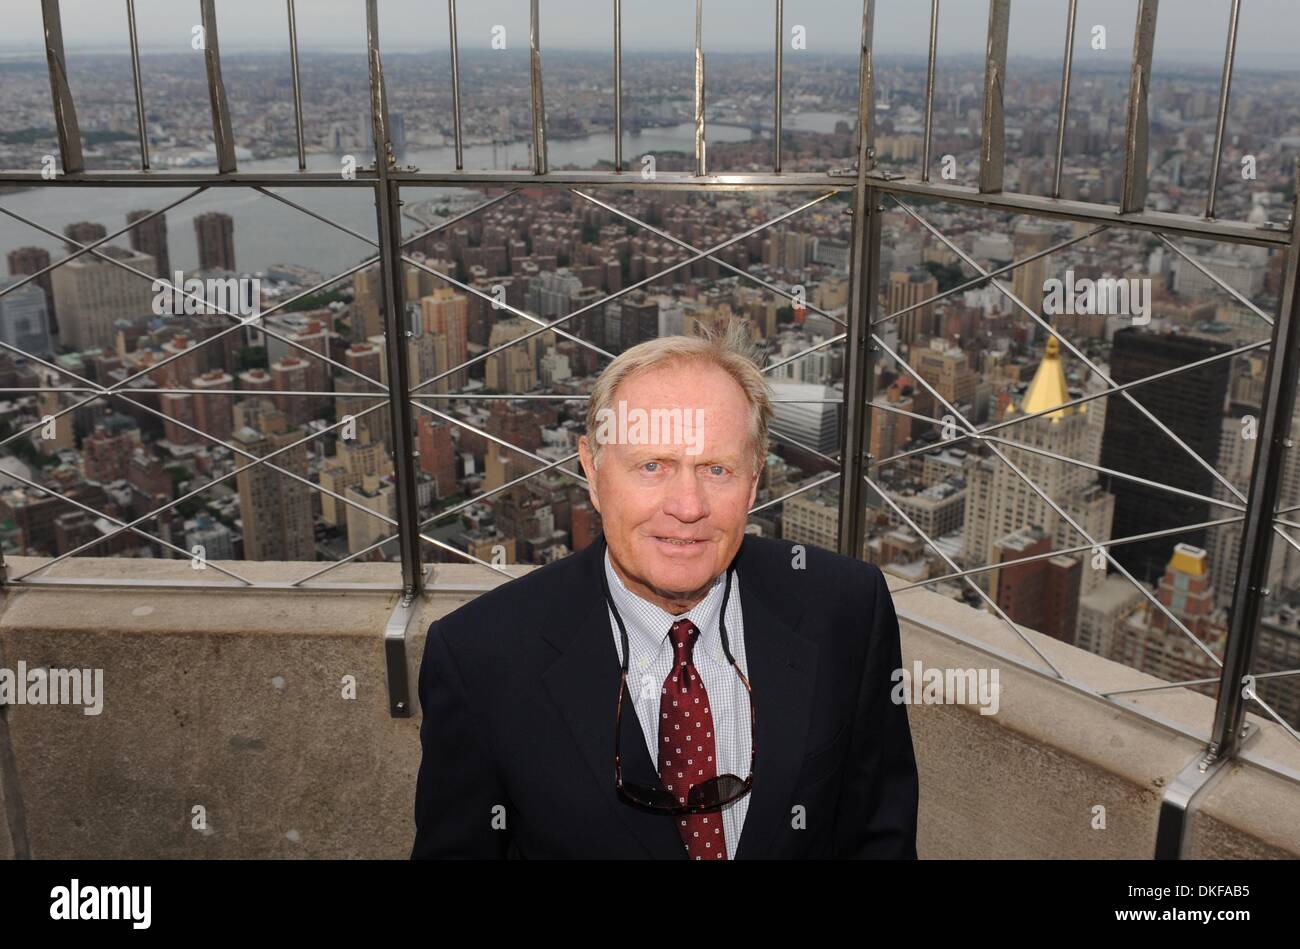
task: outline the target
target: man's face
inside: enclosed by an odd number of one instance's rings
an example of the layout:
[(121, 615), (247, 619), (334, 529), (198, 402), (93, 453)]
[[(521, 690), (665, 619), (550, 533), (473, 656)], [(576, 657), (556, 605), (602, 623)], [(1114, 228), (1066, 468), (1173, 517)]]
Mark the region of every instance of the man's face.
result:
[[(703, 597), (713, 579), (725, 569), (739, 549), (758, 483), (750, 437), (750, 409), (741, 386), (721, 368), (702, 362), (683, 362), (645, 371), (622, 383), (613, 395), (609, 423), (579, 439), (579, 451), (593, 504), (600, 513), (613, 564), (627, 588), (675, 614), (686, 611)], [(602, 447), (599, 469), (592, 467), (591, 443), (598, 438)], [(647, 422), (640, 430), (636, 424), (638, 418)]]

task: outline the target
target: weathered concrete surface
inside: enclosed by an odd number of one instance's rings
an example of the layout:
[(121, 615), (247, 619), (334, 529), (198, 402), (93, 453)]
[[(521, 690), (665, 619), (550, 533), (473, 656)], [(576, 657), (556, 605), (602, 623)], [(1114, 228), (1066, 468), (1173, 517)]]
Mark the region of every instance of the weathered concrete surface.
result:
[[(381, 632), (397, 598), (394, 592), (107, 590), (78, 587), (0, 592), (0, 656), (8, 664), (103, 668), (106, 699), (99, 717), (71, 707), (21, 706), (9, 709), (8, 725), (33, 857), (405, 857), (412, 841), (419, 716), (392, 720), (387, 711)], [(1135, 703), (1170, 726), (997, 658), (985, 649), (1036, 658), (1000, 621), (927, 592), (910, 590), (895, 597), (903, 625), (904, 663), (920, 659), (926, 667), (999, 668), (1002, 708), (992, 717), (967, 707), (913, 705), (909, 710), (922, 778), (920, 852), (923, 857), (1150, 857), (1160, 793), (1202, 745), (1177, 729), (1207, 730), (1213, 702), (1203, 696), (1176, 692), (1145, 695)], [(1300, 789), (1257, 766), (1240, 762), (1207, 795), (1194, 842), (1201, 856), (1300, 855)], [(1153, 680), (1031, 632), (1030, 638), (1060, 670), (1096, 688), (1115, 690)], [(188, 562), (105, 559), (59, 564), (48, 574), (196, 581)], [(408, 651), (412, 693), (428, 624), (475, 594), (470, 590), (424, 597), (409, 628)], [(238, 562), (222, 565), (254, 580), (291, 582), (319, 565)], [(398, 583), (392, 564), (357, 564), (333, 570), (328, 582)], [(438, 566), (437, 583), (466, 586), (495, 582), (482, 567)], [(1269, 728), (1253, 749), (1300, 771), (1300, 755)], [(1106, 807), (1106, 829), (1092, 828), (1095, 804)], [(14, 558), (10, 574), (20, 574), (40, 561)], [(345, 676), (356, 677), (356, 700), (343, 698)], [(11, 856), (5, 834), (0, 827), (0, 856)], [(203, 808), (205, 828), (196, 827), (195, 807)]]

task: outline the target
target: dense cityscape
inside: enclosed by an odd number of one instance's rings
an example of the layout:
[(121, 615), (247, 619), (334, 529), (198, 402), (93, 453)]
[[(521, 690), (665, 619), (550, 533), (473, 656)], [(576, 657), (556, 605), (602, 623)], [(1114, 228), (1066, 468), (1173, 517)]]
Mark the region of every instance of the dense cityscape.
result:
[[(1283, 278), (1282, 251), (1110, 230), (917, 199), (915, 217), (886, 200), (877, 306), (878, 332), (870, 442), (874, 480), (864, 558), (903, 580), (985, 609), (976, 585), (1014, 622), (1173, 682), (1214, 677), (1225, 646), (1241, 530), (1238, 514), (1253, 462), (1270, 330)], [(184, 189), (15, 189), (0, 204), (51, 231), (0, 219), (8, 276), (0, 279), (0, 541), (6, 554), (298, 561), (383, 560), (398, 557), (382, 293), (376, 265), (316, 288), (373, 256), (368, 245), (262, 193), (217, 189), (160, 214)], [(810, 191), (685, 193), (602, 188), (591, 195), (617, 212), (564, 189), (423, 189), (405, 195), (405, 309), (425, 561), (543, 564), (587, 546), (602, 528), (570, 457), (585, 426), (586, 396), (607, 358), (645, 339), (701, 330), (743, 315), (763, 349), (778, 404), (751, 531), (835, 549), (844, 365), (852, 221), (841, 193), (759, 231), (758, 227), (815, 199)], [(1215, 215), (1269, 229), (1288, 223), (1300, 133), (1300, 77), (1237, 67)], [(1148, 208), (1201, 215), (1208, 195), (1219, 74), (1192, 66), (1158, 75), (1152, 85)], [(786, 64), (782, 171), (846, 170), (854, 164), (858, 62), (824, 55)], [(682, 56), (627, 55), (624, 160), (627, 171), (692, 169), (693, 86)], [(462, 57), (466, 168), (529, 168), (531, 122), (526, 57), (478, 51)], [(1060, 197), (1116, 205), (1122, 182), (1128, 70), (1077, 69)], [(556, 53), (547, 58), (547, 123), (551, 168), (614, 168), (610, 56)], [(709, 170), (772, 170), (771, 57), (735, 54), (709, 60)], [(301, 65), (309, 169), (373, 162), (365, 60), (305, 53)], [(243, 53), (223, 57), (241, 169), (296, 169), (293, 99), (282, 57)], [(447, 57), (400, 55), (385, 59), (399, 162), (426, 171), (454, 167)], [(155, 56), (149, 64), (148, 140), (155, 168), (210, 168), (215, 162), (205, 77), (193, 60)], [(1060, 64), (1023, 60), (1007, 81), (1007, 191), (1050, 196), (1054, 184)], [(69, 69), (90, 170), (140, 167), (129, 60), (99, 55), (74, 58)], [(951, 58), (937, 78), (930, 177), (968, 186), (977, 180), (983, 58)], [(58, 151), (44, 59), (1, 62), (0, 168), (33, 171)], [(918, 177), (923, 149), (925, 60), (879, 61), (874, 143), (882, 170)], [(1257, 671), (1300, 668), (1300, 532), (1287, 526), (1275, 544)], [(374, 206), (334, 189), (282, 189), (280, 195), (373, 240)], [(223, 312), (162, 312), (153, 278), (225, 289)], [(1126, 308), (1053, 306), (1051, 282), (1123, 284)], [(1278, 715), (1300, 726), (1300, 688), (1292, 677), (1259, 686)], [(1076, 399), (1201, 360), (1205, 364), (1121, 396)], [(102, 248), (23, 283), (27, 277), (136, 220), (140, 223)], [(998, 285), (972, 278), (1073, 239), (1077, 242), (1012, 269)], [(1285, 470), (1280, 511), (1300, 505), (1300, 471)], [(961, 439), (965, 424), (996, 428), (997, 438)], [(124, 394), (65, 409), (116, 383)], [(551, 321), (577, 313), (555, 333), (513, 311)], [(244, 303), (271, 314), (244, 324)], [(494, 197), (490, 207), (438, 228)]]

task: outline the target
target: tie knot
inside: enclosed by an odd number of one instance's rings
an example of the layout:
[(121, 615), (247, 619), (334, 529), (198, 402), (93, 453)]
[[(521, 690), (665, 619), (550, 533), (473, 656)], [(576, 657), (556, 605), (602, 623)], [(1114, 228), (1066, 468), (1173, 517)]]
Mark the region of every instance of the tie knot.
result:
[(670, 635), (678, 661), (689, 661), (693, 645), (699, 634), (699, 629), (688, 618), (674, 622), (670, 628)]

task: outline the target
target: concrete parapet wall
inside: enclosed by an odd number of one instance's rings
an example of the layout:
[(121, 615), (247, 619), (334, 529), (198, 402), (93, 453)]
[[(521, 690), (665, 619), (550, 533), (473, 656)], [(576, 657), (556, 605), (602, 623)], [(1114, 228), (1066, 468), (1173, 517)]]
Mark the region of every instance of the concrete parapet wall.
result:
[[(73, 586), (0, 592), (0, 664), (104, 670), (104, 711), (93, 717), (70, 705), (9, 707), (0, 734), (0, 857), (14, 857), (16, 825), (36, 857), (406, 857), (412, 841), (414, 788), (419, 759), (419, 713), (401, 720), (388, 715), (382, 631), (398, 597), (395, 592), (114, 589)], [(1144, 695), (1129, 709), (1008, 661), (1041, 662), (998, 620), (926, 591), (897, 594), (905, 663), (944, 668), (998, 667), (1001, 689), (999, 714), (986, 716), (971, 707), (914, 704), (909, 710), (921, 776), (920, 855), (924, 857), (1150, 857), (1162, 789), (1203, 746), (1196, 733), (1207, 733), (1213, 701), (1181, 690)], [(1270, 724), (1210, 790), (1193, 825), (1193, 856), (1300, 856), (1300, 789), (1287, 773), (1300, 774), (1300, 747)], [(412, 697), (427, 626), (494, 581), (482, 567), (438, 565), (438, 591), (421, 598), (409, 627), (408, 660)], [(1101, 690), (1135, 687), (1153, 679), (1034, 633), (1026, 634), (1066, 674)], [(105, 558), (58, 564), (46, 576), (196, 582), (188, 562)], [(239, 562), (222, 565), (259, 582), (296, 581), (319, 565)], [(349, 564), (328, 573), (329, 583), (398, 583), (398, 569), (390, 564)], [(11, 576), (41, 563), (32, 558), (9, 558)], [(1095, 805), (1106, 808), (1106, 830), (1092, 828)], [(355, 677), (356, 699), (343, 698), (347, 676)]]

